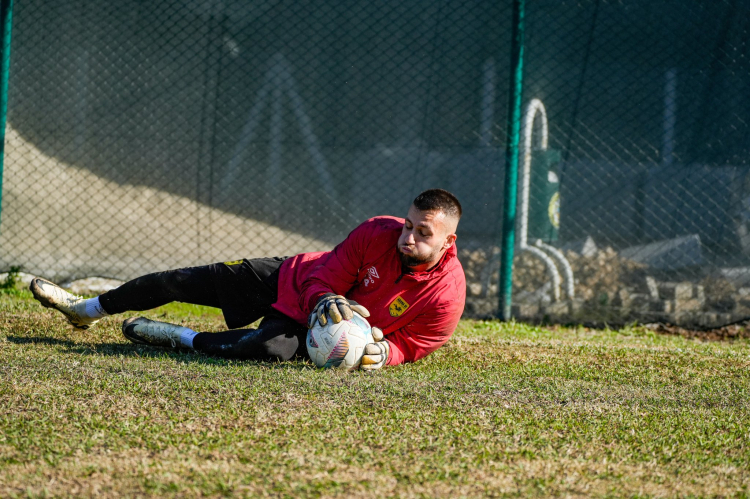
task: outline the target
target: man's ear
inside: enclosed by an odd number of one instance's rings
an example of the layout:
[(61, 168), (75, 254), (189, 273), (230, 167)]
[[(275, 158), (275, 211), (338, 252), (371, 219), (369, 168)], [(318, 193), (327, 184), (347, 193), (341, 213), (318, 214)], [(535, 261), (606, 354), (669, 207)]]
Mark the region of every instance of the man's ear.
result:
[(455, 242), (457, 238), (457, 234), (451, 234), (447, 236), (443, 246), (443, 250), (446, 250), (450, 248)]

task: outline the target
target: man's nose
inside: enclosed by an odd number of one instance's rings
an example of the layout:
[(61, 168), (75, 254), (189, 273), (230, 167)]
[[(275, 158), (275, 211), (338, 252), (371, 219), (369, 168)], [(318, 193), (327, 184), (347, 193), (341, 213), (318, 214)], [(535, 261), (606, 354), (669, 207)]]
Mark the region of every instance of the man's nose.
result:
[(415, 240), (412, 232), (408, 232), (410, 233), (407, 233), (406, 240), (405, 239), (406, 244), (410, 245), (414, 245), (415, 244)]

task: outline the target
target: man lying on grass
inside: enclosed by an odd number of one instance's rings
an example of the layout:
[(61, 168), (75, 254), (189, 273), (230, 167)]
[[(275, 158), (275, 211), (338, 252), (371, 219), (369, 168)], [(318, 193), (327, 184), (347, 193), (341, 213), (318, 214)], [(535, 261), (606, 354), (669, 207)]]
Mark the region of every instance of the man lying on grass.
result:
[[(139, 317), (125, 320), (122, 326), (124, 336), (135, 343), (172, 348), (188, 348), (220, 357), (257, 360), (288, 360), (296, 356), (306, 358), (306, 331), (318, 321), (323, 325), (329, 320), (335, 323), (351, 318), (354, 311), (371, 320), (375, 342), (366, 346), (361, 368), (366, 370), (415, 361), (436, 350), (450, 338), (465, 307), (465, 277), (455, 248), (456, 230), (462, 211), (456, 196), (442, 189), (431, 189), (420, 194), (413, 202), (405, 219), (387, 216), (375, 217), (361, 224), (330, 252), (305, 253), (290, 257), (246, 259), (150, 274), (132, 280), (95, 298), (85, 299), (69, 293), (49, 281), (36, 278), (29, 287), (41, 305), (61, 311), (75, 328), (86, 329), (105, 316), (130, 311), (148, 310), (176, 301), (221, 308), (229, 330), (217, 333), (202, 333), (177, 325)], [(257, 329), (243, 328), (263, 317)]]

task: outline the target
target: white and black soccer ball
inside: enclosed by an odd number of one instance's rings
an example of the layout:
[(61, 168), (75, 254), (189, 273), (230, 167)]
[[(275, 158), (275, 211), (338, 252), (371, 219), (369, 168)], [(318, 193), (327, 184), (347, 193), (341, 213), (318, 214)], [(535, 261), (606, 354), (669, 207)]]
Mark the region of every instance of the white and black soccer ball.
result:
[(368, 321), (355, 312), (351, 320), (343, 320), (336, 325), (330, 319), (324, 327), (317, 322), (314, 327), (308, 330), (306, 345), (309, 356), (315, 365), (322, 368), (337, 368), (350, 371), (358, 368), (361, 362), (365, 346), (373, 342), (372, 329)]

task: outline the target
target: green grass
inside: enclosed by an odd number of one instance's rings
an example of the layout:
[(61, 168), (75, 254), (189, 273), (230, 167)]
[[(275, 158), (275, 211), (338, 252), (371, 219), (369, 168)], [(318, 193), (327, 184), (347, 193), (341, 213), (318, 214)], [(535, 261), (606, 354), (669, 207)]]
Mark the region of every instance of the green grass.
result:
[[(512, 323), (462, 321), (452, 340), (443, 349), (415, 364), (388, 368), (374, 375), (319, 370), (304, 362), (274, 363), (238, 362), (132, 345), (118, 332), (121, 318), (109, 318), (88, 332), (72, 331), (55, 312), (45, 310), (23, 293), (19, 296), (0, 294), (0, 497), (121, 496), (426, 497), (579, 497), (750, 496), (750, 341), (702, 343), (677, 336), (661, 336), (635, 326), (617, 331), (576, 328), (541, 328)], [(202, 330), (222, 330), (223, 324), (218, 310), (177, 304), (147, 314)]]

